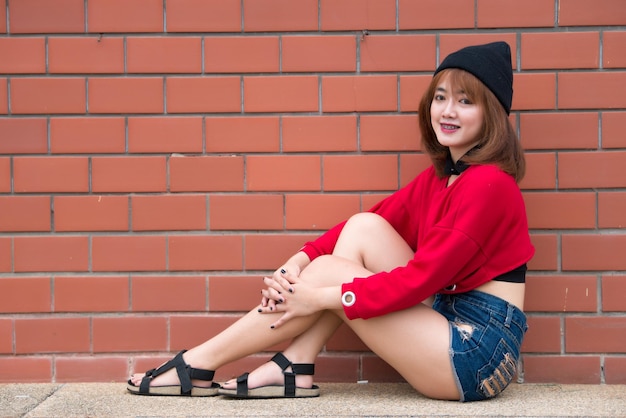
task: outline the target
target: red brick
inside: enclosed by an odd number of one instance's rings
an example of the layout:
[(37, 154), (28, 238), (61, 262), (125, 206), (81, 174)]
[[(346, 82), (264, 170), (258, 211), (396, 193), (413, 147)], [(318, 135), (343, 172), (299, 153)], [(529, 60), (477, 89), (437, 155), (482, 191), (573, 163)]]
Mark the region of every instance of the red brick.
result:
[(45, 39), (37, 37), (28, 37), (24, 38), (0, 38), (0, 54), (3, 58), (0, 64), (0, 73), (29, 74), (46, 73), (46, 67)]
[(525, 149), (593, 149), (598, 147), (598, 114), (594, 112), (575, 113), (569, 112), (559, 112), (557, 113), (524, 113), (520, 115), (520, 138)]
[(164, 109), (163, 86), (163, 79), (159, 77), (144, 78), (140, 77), (118, 78), (90, 78), (88, 82), (89, 84), (89, 113), (128, 113), (132, 114), (155, 113), (162, 113)]
[(136, 0), (132, 2), (128, 2), (124, 0), (90, 0), (88, 6), (88, 31), (92, 33), (121, 32), (163, 32), (164, 20), (164, 9), (162, 0)]
[(6, 0), (0, 0), (0, 33), (6, 33), (7, 29), (6, 24)]
[(166, 159), (163, 157), (101, 157), (92, 158), (92, 190), (94, 193), (105, 192), (162, 192), (166, 190)]
[(76, 352), (86, 352), (90, 351), (90, 318), (76, 318), (66, 317), (64, 318), (20, 319), (15, 319), (15, 339), (16, 353), (20, 354), (27, 353), (53, 353)]
[(185, 277), (181, 276), (142, 276), (140, 277), (132, 277), (132, 310), (136, 312), (147, 311), (164, 311), (173, 312), (196, 311), (206, 311), (207, 289), (206, 278), (202, 276)]
[(2, 216), (0, 216), (0, 231), (51, 231), (51, 211), (50, 198), (47, 196), (0, 196), (0, 205)]
[(47, 140), (47, 121), (43, 118), (10, 118), (6, 119), (0, 119), (0, 154), (18, 154), (45, 153), (48, 151)]
[(78, 236), (24, 236), (14, 238), (14, 268), (15, 272), (32, 272), (67, 271), (78, 272), (87, 271), (89, 262), (89, 252), (88, 237)]
[(558, 74), (558, 98), (559, 108), (564, 109), (592, 109), (599, 108), (604, 109), (621, 108), (626, 107), (626, 72), (608, 72), (602, 73), (590, 72), (588, 73), (576, 72)]
[(626, 10), (621, 0), (597, 0), (593, 3), (593, 7), (589, 7), (589, 3), (584, 0), (560, 0), (559, 5), (558, 26), (587, 26), (610, 25), (626, 25)]
[(54, 312), (123, 312), (129, 310), (129, 280), (127, 276), (102, 276), (91, 275), (87, 276), (56, 276), (54, 279)]
[(81, 33), (85, 31), (85, 16), (84, 6), (85, 4), (83, 0), (22, 0), (9, 3), (10, 33)]
[(281, 39), (281, 51), (282, 55), (281, 66), (282, 71), (293, 72), (354, 72), (356, 69), (356, 39), (354, 35), (350, 36), (339, 36), (326, 35), (322, 36), (283, 36)]
[(381, 111), (396, 111), (398, 106), (397, 79), (396, 75), (386, 76), (374, 75), (376, 76), (330, 76), (322, 78), (322, 107), (324, 112)]
[(56, 231), (129, 231), (128, 213), (129, 209), (128, 197), (124, 196), (54, 196), (54, 223)]
[(603, 228), (622, 228), (626, 227), (626, 194), (622, 192), (598, 192), (598, 227)]
[(8, 112), (8, 83), (6, 78), (0, 78), (0, 114), (7, 114)]
[(591, 235), (575, 234), (564, 234), (562, 237), (562, 269), (569, 271), (582, 270), (580, 271), (599, 270), (626, 270), (626, 260), (623, 256), (623, 249), (626, 244), (626, 235), (622, 234), (595, 234)]
[(244, 77), (244, 112), (309, 112), (318, 111), (319, 107), (318, 98), (318, 78), (315, 76), (304, 75), (302, 76), (272, 76)]
[[(184, 315), (178, 315), (170, 317), (170, 349), (176, 351), (186, 349), (193, 347), (202, 343), (208, 338), (217, 334), (232, 324), (237, 318), (230, 316), (226, 317), (214, 316), (209, 317), (205, 315), (198, 316)], [(158, 360), (141, 366), (141, 361), (136, 361), (135, 370), (144, 370), (159, 364)], [(218, 373), (223, 373), (226, 367), (219, 367)], [(218, 375), (216, 374), (216, 380), (218, 380)], [(197, 331), (202, 329), (202, 333)]]
[(241, 90), (239, 77), (168, 77), (166, 81), (167, 97), (167, 111), (171, 113), (186, 113), (241, 112)]
[(284, 116), (282, 119), (282, 148), (284, 152), (321, 152), (344, 151), (355, 151), (357, 148), (357, 118), (353, 115), (343, 115), (341, 116)]
[(341, 221), (360, 211), (360, 200), (357, 195), (341, 194), (290, 194), (286, 196), (286, 225), (287, 229), (300, 230), (325, 230), (329, 229)]
[(361, 71), (430, 71), (435, 69), (436, 59), (436, 39), (434, 35), (369, 35), (360, 44), (360, 51)]
[(621, 175), (621, 168), (626, 161), (626, 152), (588, 152), (560, 153), (558, 159), (558, 175), (560, 188), (599, 188), (626, 187), (626, 177)]
[(128, 37), (126, 40), (126, 64), (128, 73), (200, 73), (202, 69), (202, 46), (200, 37), (172, 37), (168, 38), (160, 37)]
[(603, 60), (602, 64), (604, 68), (622, 68), (626, 67), (626, 58), (623, 53), (626, 47), (626, 32), (621, 32), (605, 31), (603, 34)]
[(396, 4), (395, 0), (321, 0), (320, 7), (321, 31), (364, 30), (396, 30)]
[[(432, 165), (431, 159), (425, 154), (408, 153), (400, 155), (400, 187), (404, 187), (420, 173)], [(364, 209), (368, 209), (372, 205), (366, 206), (364, 204)]]
[(137, 231), (176, 230), (206, 230), (207, 224), (207, 207), (205, 195), (167, 195), (145, 196), (131, 196), (132, 212), (132, 230)]
[[(272, 116), (262, 116), (258, 117), (252, 116), (238, 117), (211, 117), (205, 119), (206, 133), (206, 151), (216, 153), (225, 153), (276, 152), (280, 151), (280, 122), (278, 117)], [(254, 141), (250, 140), (253, 136)]]
[(12, 238), (0, 238), (0, 272), (12, 272), (12, 262), (13, 258), (12, 253)]
[(246, 183), (248, 191), (317, 191), (321, 190), (321, 161), (319, 156), (247, 156), (247, 172)]
[(316, 381), (323, 382), (356, 382), (362, 375), (360, 372), (360, 360), (358, 356), (354, 355), (348, 355), (340, 354), (338, 355), (322, 355), (317, 357), (316, 362), (316, 369), (315, 371)]
[(96, 236), (92, 237), (92, 267), (93, 271), (158, 271), (165, 270), (166, 266), (166, 241), (165, 237), (152, 235), (148, 236), (138, 235), (126, 236), (121, 235), (117, 236)]
[(241, 0), (168, 0), (166, 5), (167, 23), (167, 32), (237, 32), (241, 31)]
[(62, 154), (73, 153), (124, 153), (126, 145), (126, 130), (124, 118), (118, 117), (71, 117), (67, 118), (50, 118), (50, 149), (52, 153)]
[(0, 157), (0, 193), (7, 193), (11, 192), (12, 185), (11, 166), (11, 158), (7, 157)]
[(47, 312), (51, 312), (51, 279), (48, 277), (4, 277), (0, 279), (0, 310), (4, 313), (24, 313)]
[(336, 191), (359, 190), (369, 191), (376, 190), (396, 190), (398, 187), (398, 164), (397, 157), (390, 155), (364, 155), (340, 156), (328, 155), (323, 157), (324, 171), (324, 178), (323, 189), (326, 191)]
[(262, 235), (247, 235), (245, 238), (245, 270), (274, 270), (280, 266), (283, 262), (297, 252), (305, 242), (312, 240), (315, 236), (307, 235)]
[(243, 191), (244, 181), (244, 164), (243, 157), (235, 156), (222, 156), (174, 157), (169, 158), (170, 191), (175, 192), (230, 191)]
[(526, 285), (525, 310), (535, 312), (597, 312), (598, 308), (597, 303), (597, 280), (595, 276), (533, 276), (527, 277)]
[[(547, 110), (556, 108), (556, 76), (552, 73), (523, 73), (514, 75), (514, 93), (512, 105), (512, 110)], [(559, 85), (559, 93), (561, 88)]]
[(99, 356), (79, 357), (74, 356), (70, 357), (55, 357), (55, 382), (100, 382), (123, 381), (128, 378), (128, 360), (124, 357), (105, 357)]
[(50, 358), (37, 356), (38, 357), (19, 357), (12, 356), (0, 358), (0, 368), (3, 372), (0, 375), (0, 382), (13, 384), (16, 383), (49, 383), (52, 379), (52, 362)]
[(279, 71), (280, 54), (279, 49), (279, 38), (272, 36), (257, 37), (253, 36), (239, 37), (223, 37), (204, 37), (204, 71), (208, 73), (274, 73)]
[(547, 152), (545, 153), (526, 153), (525, 156), (527, 170), (524, 178), (520, 183), (520, 187), (523, 189), (554, 189), (556, 186), (556, 175), (557, 171), (556, 162), (556, 152)]
[(535, 256), (529, 261), (528, 266), (530, 270), (557, 270), (558, 250), (557, 235), (549, 234), (535, 234), (537, 233), (531, 235), (531, 240), (532, 244), (535, 248)]
[(528, 330), (524, 338), (522, 346), (522, 352), (529, 353), (561, 353), (561, 321), (559, 317), (553, 316), (548, 317), (542, 316), (538, 317), (532, 316), (528, 316)]
[(15, 157), (13, 163), (14, 187), (14, 191), (19, 193), (44, 192), (87, 192), (89, 188), (89, 178), (88, 159), (84, 157)]
[(400, 111), (407, 112), (415, 112), (418, 110), (419, 102), (426, 91), (432, 79), (431, 75), (400, 75)]
[(73, 114), (84, 113), (86, 110), (86, 84), (84, 79), (80, 78), (15, 78), (11, 80), (11, 109), (13, 114)]
[(555, 20), (555, 6), (553, 0), (528, 0), (522, 3), (515, 0), (478, 0), (477, 5), (477, 27), (482, 28), (523, 27), (553, 27)]
[(624, 297), (626, 289), (626, 276), (620, 275), (612, 275), (606, 274), (602, 276), (602, 312), (626, 312), (626, 301)]
[[(428, 0), (417, 2), (409, 0), (399, 0), (398, 6), (399, 10), (399, 27), (401, 30), (414, 29), (435, 29), (474, 28), (475, 24), (475, 20), (474, 0)], [(452, 9), (455, 13), (449, 13)]]
[(243, 241), (241, 236), (233, 235), (209, 235), (205, 236), (201, 235), (173, 235), (168, 238), (169, 271), (222, 270), (241, 270), (243, 261), (242, 256)]
[(0, 319), (0, 353), (5, 354), (13, 354), (13, 337), (14, 333), (13, 326), (13, 319)]
[[(441, 62), (448, 55), (464, 47), (472, 45), (484, 44), (499, 41), (505, 42), (510, 46), (511, 52), (512, 65), (513, 69), (517, 69), (517, 35), (514, 33), (489, 32), (485, 33), (443, 33), (439, 35), (439, 61)], [(517, 92), (517, 87), (514, 88)]]
[(282, 195), (263, 194), (261, 195), (214, 195), (209, 198), (210, 213), (209, 222), (211, 230), (282, 230), (284, 226), (283, 201)]
[(622, 133), (622, 127), (626, 121), (626, 112), (604, 112), (602, 115), (602, 148), (626, 148), (626, 138)]
[[(261, 274), (253, 276), (210, 276), (208, 293), (209, 297), (209, 308), (211, 312), (244, 312), (248, 311), (259, 304), (261, 300), (261, 291), (264, 287)], [(233, 289), (237, 289), (237, 296), (233, 298)]]
[(374, 193), (366, 192), (361, 195), (361, 206), (362, 210), (368, 210), (370, 209), (384, 199), (392, 194), (392, 192), (384, 193)]
[(419, 131), (417, 115), (362, 115), (360, 119), (360, 147), (361, 151), (416, 151), (420, 149), (421, 135)]
[(128, 150), (133, 153), (170, 152), (184, 153), (191, 152), (202, 152), (202, 119), (199, 117), (166, 117), (162, 118), (146, 117), (128, 118)]
[(131, 352), (154, 351), (166, 351), (168, 346), (167, 318), (163, 317), (138, 317), (127, 316), (123, 317), (97, 317), (93, 318), (93, 353), (112, 352)]
[(582, 317), (573, 316), (565, 318), (565, 348), (567, 353), (592, 353), (596, 352), (613, 353), (622, 353), (624, 348), (623, 344), (626, 339), (626, 317)]
[(521, 40), (522, 50), (521, 63), (522, 69), (562, 69), (598, 68), (600, 53), (600, 38), (598, 32), (564, 32), (562, 33), (523, 33)]
[(246, 32), (303, 31), (318, 31), (318, 0), (303, 0), (296, 2), (289, 0), (256, 0), (258, 1), (244, 3), (244, 29)]
[(600, 358), (596, 356), (570, 356), (566, 355), (540, 356), (527, 356), (524, 356), (524, 380), (528, 383), (553, 383), (576, 384), (601, 384), (601, 371)]
[(124, 42), (123, 38), (103, 36), (91, 36), (78, 38), (56, 37), (49, 37), (48, 42), (48, 72), (53, 73), (92, 73), (124, 73)]
[(596, 196), (593, 192), (542, 192), (540, 193), (525, 193), (524, 197), (530, 229), (583, 229), (594, 228), (596, 224)]
[(626, 384), (626, 358), (622, 357), (617, 357), (605, 356), (604, 362), (605, 382), (607, 384), (619, 384), (623, 385)]
[(363, 379), (373, 382), (405, 382), (401, 375), (388, 364), (377, 356), (373, 355), (364, 355), (361, 360), (362, 376)]

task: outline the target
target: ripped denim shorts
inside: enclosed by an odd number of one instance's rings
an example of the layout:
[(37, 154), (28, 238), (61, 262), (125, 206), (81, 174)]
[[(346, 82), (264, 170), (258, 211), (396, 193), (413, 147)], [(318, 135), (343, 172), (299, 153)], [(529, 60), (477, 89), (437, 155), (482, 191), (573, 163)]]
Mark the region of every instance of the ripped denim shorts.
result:
[(451, 338), (450, 357), (458, 388), (461, 395), (460, 401), (471, 401), (482, 400), (494, 397), (504, 390), (516, 375), (521, 343), (527, 328), (526, 316), (519, 308), (498, 297), (475, 290), (461, 294), (437, 294), (432, 308), (448, 318)]

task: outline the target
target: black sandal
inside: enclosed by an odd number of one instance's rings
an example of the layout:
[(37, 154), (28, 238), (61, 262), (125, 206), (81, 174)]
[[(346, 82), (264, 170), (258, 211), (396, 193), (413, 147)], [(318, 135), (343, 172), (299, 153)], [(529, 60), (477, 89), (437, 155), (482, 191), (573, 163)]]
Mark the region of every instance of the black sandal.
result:
[[(136, 386), (129, 380), (127, 386), (127, 390), (133, 394), (142, 395), (173, 396), (214, 396), (218, 394), (219, 384), (213, 382), (211, 387), (201, 387), (193, 386), (191, 382), (192, 379), (207, 381), (212, 381), (214, 376), (214, 371), (194, 368), (185, 363), (182, 356), (186, 349), (177, 354), (174, 358), (157, 368), (149, 370), (142, 379), (140, 385)], [(175, 367), (181, 385), (161, 386), (150, 386), (151, 380), (155, 377)]]
[[(231, 389), (219, 388), (219, 394), (231, 397), (242, 398), (294, 398), (315, 397), (319, 396), (320, 392), (318, 385), (314, 385), (310, 388), (301, 388), (296, 386), (295, 381), (296, 375), (314, 375), (314, 364), (293, 364), (281, 353), (277, 353), (271, 360), (281, 368), (284, 376), (284, 386), (274, 385), (269, 385), (251, 389), (248, 388), (248, 377), (249, 373), (245, 373), (237, 378), (237, 389)], [(291, 373), (285, 370), (291, 366)]]

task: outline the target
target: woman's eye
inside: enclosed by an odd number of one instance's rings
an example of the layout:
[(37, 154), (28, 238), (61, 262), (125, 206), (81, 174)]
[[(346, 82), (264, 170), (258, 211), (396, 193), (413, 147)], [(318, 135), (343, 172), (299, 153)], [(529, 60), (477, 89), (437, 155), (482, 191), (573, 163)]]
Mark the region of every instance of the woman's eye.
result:
[(469, 105), (473, 104), (469, 99), (465, 98), (464, 98), (460, 100), (460, 103), (467, 105)]
[(445, 97), (442, 95), (436, 95), (435, 94), (434, 99), (438, 101), (445, 100)]

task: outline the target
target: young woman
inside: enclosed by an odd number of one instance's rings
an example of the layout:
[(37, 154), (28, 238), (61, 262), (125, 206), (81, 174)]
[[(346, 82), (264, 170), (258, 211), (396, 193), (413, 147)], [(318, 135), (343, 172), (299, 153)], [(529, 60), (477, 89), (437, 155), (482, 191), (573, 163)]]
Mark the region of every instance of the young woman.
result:
[[(505, 42), (467, 47), (450, 55), (440, 64), (418, 108), (424, 149), (432, 158), (433, 166), (367, 212), (354, 215), (304, 247), (264, 280), (261, 304), (224, 331), (195, 348), (178, 354), (173, 360), (144, 374), (135, 374), (128, 382), (128, 391), (139, 394), (254, 397), (318, 397), (320, 388), (313, 384), (314, 362), (322, 347), (342, 322), (347, 324), (372, 351), (398, 371), (417, 391), (431, 398), (466, 401), (488, 399), (500, 393), (515, 377), (522, 339), (527, 327), (523, 310), (526, 264), (535, 253), (529, 238), (525, 208), (517, 182), (524, 176), (524, 155), (508, 119), (512, 98), (512, 74), (510, 48)], [(212, 381), (215, 368), (288, 340), (293, 340), (287, 349), (262, 366), (220, 386)]]

